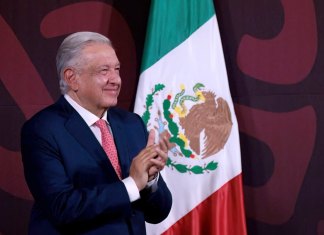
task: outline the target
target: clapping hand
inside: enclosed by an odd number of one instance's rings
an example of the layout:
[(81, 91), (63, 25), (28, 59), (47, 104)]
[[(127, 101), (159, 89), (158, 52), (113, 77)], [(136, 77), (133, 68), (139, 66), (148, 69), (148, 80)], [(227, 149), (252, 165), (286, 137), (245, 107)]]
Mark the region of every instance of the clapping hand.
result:
[(165, 134), (160, 135), (159, 141), (156, 145), (155, 142), (155, 131), (152, 129), (149, 134), (149, 136), (147, 146), (150, 146), (155, 144), (156, 148), (157, 155), (155, 158), (151, 159), (151, 162), (154, 163), (149, 169), (148, 172), (148, 179), (149, 181), (155, 178), (156, 176), (159, 171), (163, 170), (164, 167), (168, 157), (168, 151), (171, 147), (171, 143), (169, 141), (169, 135)]

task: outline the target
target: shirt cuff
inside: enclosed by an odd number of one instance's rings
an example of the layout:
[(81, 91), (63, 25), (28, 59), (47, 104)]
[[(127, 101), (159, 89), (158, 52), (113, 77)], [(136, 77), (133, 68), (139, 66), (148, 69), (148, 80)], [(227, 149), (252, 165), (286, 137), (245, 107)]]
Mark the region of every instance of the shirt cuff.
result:
[(157, 185), (159, 177), (159, 175), (161, 174), (157, 173), (157, 176), (153, 179), (147, 183), (146, 188), (151, 188), (151, 192), (155, 192), (157, 189)]
[(140, 194), (136, 184), (132, 177), (128, 177), (122, 180), (125, 186), (129, 196), (130, 202), (133, 202), (139, 199), (140, 198)]

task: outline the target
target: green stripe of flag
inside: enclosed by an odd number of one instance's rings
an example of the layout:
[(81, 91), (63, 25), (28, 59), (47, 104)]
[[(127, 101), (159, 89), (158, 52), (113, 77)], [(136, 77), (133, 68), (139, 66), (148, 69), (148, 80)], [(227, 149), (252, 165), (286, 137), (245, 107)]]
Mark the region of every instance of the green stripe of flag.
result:
[(164, 0), (162, 1), (152, 0), (150, 14), (148, 22), (146, 40), (143, 56), (141, 72), (142, 72), (152, 65), (169, 52), (185, 40), (195, 31), (215, 14), (214, 7), (212, 1), (208, 0)]

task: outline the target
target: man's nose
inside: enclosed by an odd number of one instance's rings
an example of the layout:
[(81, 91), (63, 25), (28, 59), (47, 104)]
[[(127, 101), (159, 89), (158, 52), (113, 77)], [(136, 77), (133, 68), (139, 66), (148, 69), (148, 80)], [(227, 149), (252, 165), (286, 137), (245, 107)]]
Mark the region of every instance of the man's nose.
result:
[(108, 78), (110, 82), (117, 82), (121, 79), (120, 76), (119, 71), (117, 71), (114, 69), (112, 69), (109, 73), (109, 74)]

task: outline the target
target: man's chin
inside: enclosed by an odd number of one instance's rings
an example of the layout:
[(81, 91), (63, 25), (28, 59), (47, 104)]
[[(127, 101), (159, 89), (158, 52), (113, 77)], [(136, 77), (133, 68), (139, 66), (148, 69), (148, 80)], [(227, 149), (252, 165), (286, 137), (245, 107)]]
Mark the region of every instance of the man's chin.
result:
[(114, 101), (107, 102), (106, 106), (107, 108), (114, 107), (116, 106), (118, 102), (117, 103), (117, 99)]

